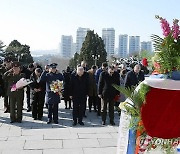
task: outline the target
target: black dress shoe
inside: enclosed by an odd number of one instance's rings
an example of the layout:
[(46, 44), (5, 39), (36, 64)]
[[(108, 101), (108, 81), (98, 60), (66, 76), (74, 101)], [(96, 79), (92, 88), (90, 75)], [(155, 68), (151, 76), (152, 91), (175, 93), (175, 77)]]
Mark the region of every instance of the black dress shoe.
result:
[(28, 107), (27, 112), (30, 112), (31, 110), (31, 108), (29, 108)]
[(10, 121), (10, 123), (14, 123), (14, 121)]
[(110, 123), (113, 127), (115, 125), (114, 121), (111, 121)]
[(102, 121), (102, 125), (106, 125), (106, 122), (104, 121)]
[(77, 122), (75, 120), (72, 125), (75, 126), (77, 125)]
[(54, 121), (55, 124), (58, 124), (58, 121)]
[(49, 124), (53, 121), (49, 120), (48, 119), (47, 124)]
[(82, 121), (77, 123), (79, 123), (79, 124), (83, 126), (84, 124)]
[(5, 113), (9, 113), (11, 112), (7, 109), (3, 112)]
[(34, 119), (35, 120), (37, 120), (36, 116)]
[(38, 120), (42, 120), (42, 117), (38, 117)]

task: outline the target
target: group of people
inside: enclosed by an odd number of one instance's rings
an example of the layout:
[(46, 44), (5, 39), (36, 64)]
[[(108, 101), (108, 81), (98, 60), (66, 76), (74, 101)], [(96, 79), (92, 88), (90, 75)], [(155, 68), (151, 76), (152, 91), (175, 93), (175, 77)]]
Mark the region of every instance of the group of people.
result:
[[(48, 109), (48, 116), (47, 125), (53, 122), (58, 125), (58, 105), (63, 97), (65, 104), (65, 109), (72, 109), (73, 125), (74, 126), (78, 124), (84, 125), (83, 121), (83, 117), (86, 117), (86, 113), (87, 103), (88, 101), (89, 112), (92, 112), (93, 108), (97, 115), (102, 117), (102, 125), (106, 125), (107, 109), (108, 107), (109, 115), (109, 121), (111, 125), (115, 125), (114, 118), (114, 105), (119, 101), (120, 97), (120, 92), (115, 89), (112, 85), (114, 84), (128, 87), (135, 86), (140, 82), (144, 80), (144, 74), (139, 64), (136, 64), (132, 70), (128, 70), (125, 65), (121, 65), (120, 69), (118, 64), (114, 64), (109, 66), (106, 62), (102, 63), (102, 67), (98, 68), (94, 64), (88, 71), (86, 62), (82, 61), (80, 65), (78, 65), (76, 69), (72, 71), (69, 67), (61, 73), (58, 71), (56, 62), (49, 65), (46, 65), (44, 69), (36, 63), (29, 64), (27, 69), (21, 66), (19, 62), (12, 62), (10, 58), (5, 58), (3, 64), (0, 69), (0, 93), (4, 98), (4, 103), (5, 113), (10, 112), (10, 122), (12, 123), (17, 122), (22, 123), (22, 113), (24, 98), (24, 94), (26, 94), (27, 102), (27, 110), (28, 112), (32, 111), (32, 117), (35, 120), (42, 120), (43, 116), (43, 108), (45, 104)], [(11, 90), (12, 86), (18, 82), (22, 78), (30, 79), (31, 83), (26, 86), (26, 93), (24, 93), (24, 87), (21, 87), (14, 91)], [(59, 94), (52, 91), (50, 87), (53, 81), (63, 81), (63, 89), (61, 92), (62, 96)]]

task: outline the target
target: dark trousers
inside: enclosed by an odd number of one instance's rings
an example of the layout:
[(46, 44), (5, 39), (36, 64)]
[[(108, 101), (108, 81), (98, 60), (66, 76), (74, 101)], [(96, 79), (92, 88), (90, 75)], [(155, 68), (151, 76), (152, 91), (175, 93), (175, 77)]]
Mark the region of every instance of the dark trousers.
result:
[(112, 100), (108, 100), (102, 99), (101, 102), (101, 107), (102, 121), (106, 121), (107, 111), (107, 105), (109, 109), (109, 114), (110, 122), (114, 122), (114, 101)]
[(85, 101), (86, 103), (86, 98), (83, 99), (81, 98), (77, 99), (73, 99), (73, 120), (77, 122), (78, 119), (78, 122), (82, 122), (83, 117), (84, 113), (85, 103), (86, 105)]
[(68, 101), (69, 103), (69, 110), (71, 107), (71, 99), (67, 100), (64, 100), (66, 109), (67, 107)]
[(89, 107), (90, 112), (92, 108), (92, 104), (93, 105), (95, 112), (96, 110), (97, 102), (96, 104), (97, 100), (97, 96), (89, 96), (89, 101), (88, 99)]
[(97, 105), (98, 113), (100, 116), (101, 112), (101, 98), (97, 97)]
[[(48, 119), (51, 120), (53, 119), (55, 121), (58, 121), (58, 103), (54, 104), (48, 104)], [(53, 118), (52, 117), (53, 115)]]
[(32, 103), (31, 101), (32, 105), (31, 103), (32, 109), (32, 117), (35, 118), (42, 118), (43, 117), (43, 113), (44, 99), (43, 95), (42, 95), (38, 93), (34, 94), (34, 95), (32, 99)]
[(84, 100), (84, 107), (83, 116), (87, 115), (85, 114), (87, 105), (87, 96)]
[[(11, 121), (17, 121), (15, 120), (21, 121), (22, 119), (22, 113), (23, 105), (22, 107), (23, 101), (24, 96), (22, 95), (23, 96), (18, 95), (14, 95), (9, 97), (10, 99), (10, 117)], [(17, 114), (16, 111), (16, 107), (17, 109)]]
[(27, 108), (30, 109), (31, 108), (30, 99), (30, 87), (28, 85), (27, 88), (26, 94), (27, 100)]
[(10, 108), (10, 103), (9, 96), (4, 96), (4, 108), (5, 110), (9, 110)]

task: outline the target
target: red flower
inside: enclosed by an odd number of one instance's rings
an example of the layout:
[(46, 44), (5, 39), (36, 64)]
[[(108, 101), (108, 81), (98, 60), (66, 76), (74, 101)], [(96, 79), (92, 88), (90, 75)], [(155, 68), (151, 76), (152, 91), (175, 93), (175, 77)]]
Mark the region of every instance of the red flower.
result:
[(116, 95), (114, 98), (115, 103), (116, 102), (120, 99), (120, 95)]

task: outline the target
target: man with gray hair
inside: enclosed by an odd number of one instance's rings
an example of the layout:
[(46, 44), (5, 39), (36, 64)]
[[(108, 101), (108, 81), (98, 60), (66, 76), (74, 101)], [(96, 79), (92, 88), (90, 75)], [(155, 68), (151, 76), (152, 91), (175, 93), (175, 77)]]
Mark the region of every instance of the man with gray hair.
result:
[(82, 66), (78, 66), (77, 69), (76, 73), (73, 73), (71, 77), (70, 86), (70, 98), (72, 99), (73, 103), (73, 126), (77, 125), (77, 121), (80, 125), (84, 125), (83, 121), (82, 123), (83, 116), (85, 105), (86, 100), (88, 93), (88, 79), (84, 73), (84, 68)]
[(136, 64), (133, 69), (133, 70), (128, 72), (125, 78), (125, 84), (124, 82), (125, 86), (126, 87), (131, 88), (133, 86), (137, 86), (139, 83), (140, 82), (144, 80), (145, 79), (144, 74), (141, 70), (141, 66), (138, 64)]

